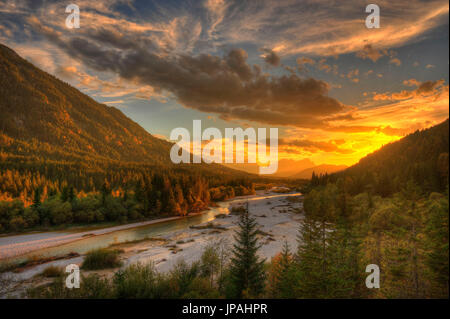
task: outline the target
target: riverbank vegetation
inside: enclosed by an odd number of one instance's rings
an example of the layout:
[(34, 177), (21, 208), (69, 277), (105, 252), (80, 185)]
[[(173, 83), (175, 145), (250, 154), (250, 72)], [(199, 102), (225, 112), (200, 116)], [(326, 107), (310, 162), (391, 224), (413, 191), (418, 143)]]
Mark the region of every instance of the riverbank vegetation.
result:
[(253, 182), (244, 179), (224, 181), (225, 186), (210, 187), (209, 181), (204, 178), (180, 174), (155, 174), (148, 176), (143, 176), (131, 186), (125, 189), (120, 187), (113, 188), (109, 182), (104, 182), (99, 191), (88, 192), (78, 191), (73, 186), (64, 186), (61, 190), (37, 187), (34, 191), (32, 204), (28, 206), (20, 199), (8, 201), (0, 201), (0, 233), (40, 229), (58, 226), (63, 228), (72, 225), (88, 225), (107, 222), (120, 224), (168, 216), (182, 216), (207, 209), (213, 201), (225, 200), (237, 196), (254, 194)]
[(81, 268), (85, 270), (95, 270), (120, 267), (122, 263), (119, 258), (120, 251), (118, 250), (102, 249), (99, 249), (88, 252), (85, 257)]

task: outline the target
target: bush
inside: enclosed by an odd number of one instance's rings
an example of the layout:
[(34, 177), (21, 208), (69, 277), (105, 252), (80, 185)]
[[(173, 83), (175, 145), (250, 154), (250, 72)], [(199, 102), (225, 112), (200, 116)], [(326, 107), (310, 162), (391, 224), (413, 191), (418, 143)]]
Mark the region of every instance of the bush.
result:
[(233, 206), (232, 205), (230, 214), (233, 215), (239, 215), (245, 212), (246, 210), (247, 209), (243, 206)]
[(95, 299), (99, 299), (114, 298), (113, 289), (109, 280), (101, 278), (96, 274), (92, 274), (86, 277), (81, 277), (80, 289), (66, 289), (64, 277), (57, 277), (51, 284), (32, 288), (27, 290), (27, 298), (64, 299), (69, 299), (80, 298), (84, 299), (88, 298)]
[(116, 297), (121, 298), (160, 298), (166, 289), (162, 289), (160, 284), (162, 280), (161, 276), (157, 274), (157, 273), (152, 265), (133, 264), (123, 270), (118, 271), (114, 276), (113, 281), (116, 292)]
[(45, 268), (41, 274), (43, 276), (49, 278), (60, 277), (64, 275), (64, 272), (62, 268), (60, 267), (54, 266), (50, 266), (46, 268)]
[(120, 250), (115, 250), (99, 249), (88, 252), (84, 260), (82, 265), (82, 269), (89, 270), (95, 270), (109, 268), (115, 268), (121, 266), (121, 261), (119, 260), (119, 256)]

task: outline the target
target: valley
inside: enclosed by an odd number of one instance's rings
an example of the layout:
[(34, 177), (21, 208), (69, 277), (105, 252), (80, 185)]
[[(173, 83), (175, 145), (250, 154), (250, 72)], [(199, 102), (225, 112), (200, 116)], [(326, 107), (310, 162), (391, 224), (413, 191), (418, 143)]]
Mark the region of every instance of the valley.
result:
[[(27, 258), (40, 258), (44, 260), (49, 257), (67, 256), (69, 251), (76, 256), (39, 263), (35, 265), (19, 267), (14, 270), (0, 273), (0, 278), (14, 286), (14, 293), (23, 292), (27, 288), (44, 284), (49, 281), (40, 274), (48, 267), (59, 267), (63, 269), (70, 264), (82, 265), (85, 253), (97, 248), (107, 248), (121, 250), (120, 257), (123, 269), (133, 264), (154, 264), (157, 271), (169, 272), (180, 262), (193, 263), (199, 261), (206, 247), (213, 246), (228, 251), (232, 247), (237, 226), (238, 215), (233, 213), (232, 207), (240, 207), (248, 202), (250, 214), (255, 218), (259, 226), (259, 239), (262, 245), (259, 255), (268, 261), (279, 253), (285, 241), (295, 250), (297, 245), (297, 237), (302, 216), (302, 207), (301, 194), (297, 193), (278, 194), (268, 191), (258, 191), (256, 195), (239, 197), (225, 202), (219, 202), (218, 206), (193, 217), (178, 217), (150, 222), (122, 226), (86, 232), (79, 232), (69, 235), (65, 233), (44, 233), (0, 238), (0, 251), (4, 256), (10, 245), (8, 242), (13, 242), (19, 245), (28, 245), (29, 252), (19, 258), (0, 258), (0, 264), (23, 261)], [(112, 276), (118, 269), (81, 272), (85, 275), (96, 273), (106, 276)], [(42, 247), (43, 241), (47, 241), (47, 248)], [(83, 239), (86, 234), (90, 234), (89, 238)], [(14, 249), (15, 254), (21, 252)]]

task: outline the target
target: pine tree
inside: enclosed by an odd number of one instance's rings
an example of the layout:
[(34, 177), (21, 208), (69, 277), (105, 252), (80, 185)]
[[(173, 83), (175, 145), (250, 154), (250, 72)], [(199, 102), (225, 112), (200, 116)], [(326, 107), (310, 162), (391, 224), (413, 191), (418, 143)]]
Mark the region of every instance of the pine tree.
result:
[(69, 187), (69, 188), (67, 197), (69, 202), (73, 202), (76, 196), (75, 194), (74, 187), (73, 186)]
[(324, 274), (324, 265), (325, 261), (322, 257), (323, 252), (321, 228), (319, 223), (308, 214), (307, 213), (301, 222), (298, 238), (298, 249), (295, 257), (296, 261), (296, 280), (298, 283), (296, 290), (296, 297), (305, 298), (319, 298), (323, 297), (323, 286), (325, 281)]
[(293, 273), (293, 257), (290, 251), (287, 241), (284, 242), (283, 249), (275, 266), (274, 273), (274, 281), (272, 291), (273, 296), (276, 298), (295, 298), (295, 285)]
[(64, 187), (61, 194), (61, 200), (64, 202), (68, 201), (69, 194), (69, 190), (67, 186), (64, 186)]
[(234, 298), (251, 297), (257, 297), (263, 292), (265, 285), (265, 281), (264, 260), (262, 260), (258, 257), (257, 252), (260, 247), (256, 237), (258, 231), (255, 219), (249, 216), (248, 203), (244, 212), (240, 215), (240, 219), (238, 224), (239, 228), (234, 238), (236, 242), (233, 247), (233, 256), (231, 259), (230, 273), (231, 271), (231, 282), (233, 286)]
[(449, 221), (448, 186), (445, 196), (441, 196), (435, 193), (431, 195), (428, 202), (426, 228), (425, 231), (425, 244), (428, 249), (425, 261), (426, 265), (429, 270), (429, 275), (432, 285), (431, 297), (440, 298), (448, 298), (449, 294)]
[(101, 199), (102, 205), (105, 205), (106, 198), (109, 194), (110, 196), (111, 191), (107, 182), (106, 182), (102, 185), (101, 192)]
[(33, 201), (32, 208), (37, 209), (41, 204), (41, 190), (38, 188), (37, 188), (34, 193), (34, 197)]

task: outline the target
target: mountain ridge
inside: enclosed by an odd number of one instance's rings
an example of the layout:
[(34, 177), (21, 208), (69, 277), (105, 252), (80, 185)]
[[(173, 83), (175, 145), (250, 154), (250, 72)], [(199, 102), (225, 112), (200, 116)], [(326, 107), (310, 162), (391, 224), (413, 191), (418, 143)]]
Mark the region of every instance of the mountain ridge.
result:
[(158, 163), (162, 164), (167, 161), (171, 143), (154, 137), (135, 122), (128, 118), (119, 110), (113, 107), (98, 103), (72, 86), (37, 68), (9, 48), (0, 44), (0, 110), (2, 114), (0, 121), (0, 128), (2, 132), (12, 138), (27, 141), (35, 139), (40, 142), (44, 143), (76, 153), (104, 157), (115, 160)]

